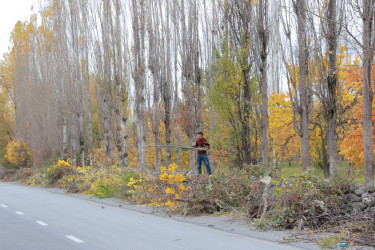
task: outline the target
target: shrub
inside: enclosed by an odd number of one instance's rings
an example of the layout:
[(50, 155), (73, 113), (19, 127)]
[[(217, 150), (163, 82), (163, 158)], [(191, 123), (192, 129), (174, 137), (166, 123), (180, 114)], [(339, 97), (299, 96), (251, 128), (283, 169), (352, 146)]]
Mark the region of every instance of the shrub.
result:
[(64, 178), (66, 176), (67, 176), (73, 172), (73, 170), (70, 165), (70, 159), (67, 160), (69, 161), (60, 160), (55, 164), (51, 167), (48, 167), (45, 171), (43, 175), (43, 179), (47, 186), (48, 185), (53, 185)]
[(125, 172), (122, 179), (123, 179), (124, 183), (128, 185), (129, 182), (135, 180), (139, 180), (141, 177), (141, 173), (133, 171), (128, 171), (130, 172)]
[[(137, 203), (144, 203), (148, 201), (148, 191), (152, 191), (152, 188), (147, 188), (147, 186), (151, 186), (152, 181), (152, 177), (144, 173), (142, 177), (142, 174), (138, 172), (129, 171), (131, 172), (125, 172), (123, 179), (125, 185), (124, 188), (125, 194), (124, 192), (125, 197), (123, 198), (129, 199)], [(149, 181), (145, 182), (145, 177)]]
[(98, 182), (95, 188), (91, 192), (91, 194), (99, 198), (106, 198), (115, 196), (119, 191), (119, 187), (113, 183), (104, 183), (100, 181), (101, 182)]
[(29, 167), (31, 166), (32, 162), (32, 151), (30, 147), (28, 146), (26, 142), (22, 142), (21, 140), (12, 140), (14, 141), (10, 141), (7, 145), (6, 150), (7, 151), (5, 157), (11, 164), (10, 166), (14, 168)]
[(100, 167), (84, 166), (81, 166), (74, 168), (70, 175), (64, 177), (61, 181), (62, 185), (70, 192), (81, 192), (95, 196), (100, 198), (104, 198), (116, 196), (120, 192), (124, 185), (122, 178), (124, 170), (117, 166)]
[(187, 186), (183, 183), (190, 178), (176, 171), (178, 165), (174, 163), (167, 168), (161, 167), (161, 173), (159, 179), (163, 182), (155, 182), (161, 184), (161, 189), (164, 190), (160, 193), (162, 197), (158, 199), (151, 200), (150, 206), (153, 205), (164, 206), (171, 207), (175, 205), (175, 201), (185, 195), (185, 191), (192, 189), (190, 186)]
[(91, 183), (90, 188), (85, 193), (90, 194), (99, 198), (106, 198), (115, 196), (120, 190), (122, 186), (122, 178), (121, 180), (122, 173), (122, 169), (115, 166), (109, 167), (104, 167), (97, 169), (91, 169), (94, 171), (91, 171), (95, 177), (89, 179)]

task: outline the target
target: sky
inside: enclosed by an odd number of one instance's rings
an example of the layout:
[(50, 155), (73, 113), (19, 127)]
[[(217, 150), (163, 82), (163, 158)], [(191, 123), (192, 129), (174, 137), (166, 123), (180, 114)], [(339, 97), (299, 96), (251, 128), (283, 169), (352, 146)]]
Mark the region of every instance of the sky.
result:
[(2, 0), (0, 3), (0, 57), (6, 52), (8, 51), (8, 47), (10, 46), (10, 41), (9, 43), (11, 33), (17, 21), (19, 20), (23, 21), (29, 18), (31, 13), (31, 7), (35, 0)]

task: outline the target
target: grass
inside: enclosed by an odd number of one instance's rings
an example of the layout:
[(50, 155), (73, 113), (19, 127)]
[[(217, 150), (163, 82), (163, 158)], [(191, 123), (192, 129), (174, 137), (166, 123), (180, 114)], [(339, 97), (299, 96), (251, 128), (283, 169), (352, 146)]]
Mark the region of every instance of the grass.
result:
[[(288, 178), (294, 176), (295, 174), (299, 174), (302, 173), (302, 168), (300, 164), (292, 163), (290, 166), (289, 163), (282, 163), (281, 167), (282, 173), (286, 178)], [(311, 175), (319, 177), (323, 177), (323, 171), (319, 168), (315, 166), (314, 165), (311, 169)]]
[[(355, 167), (347, 161), (343, 161), (338, 169), (338, 174), (340, 179), (344, 179), (356, 183), (365, 183), (364, 172), (364, 167)], [(290, 164), (287, 162), (283, 162), (280, 167), (282, 174), (284, 178), (290, 178), (297, 174), (302, 173), (302, 168), (299, 163), (293, 162)], [(310, 175), (318, 177), (323, 178), (324, 176), (323, 170), (314, 162), (311, 167)], [(214, 175), (218, 171), (220, 172), (229, 173), (234, 170), (229, 167), (230, 166), (226, 166), (220, 165), (222, 166), (217, 166), (214, 170)], [(202, 167), (202, 171), (205, 173), (206, 170), (204, 164)]]
[(100, 198), (107, 198), (115, 196), (119, 191), (119, 187), (113, 184), (109, 184), (99, 183), (98, 185), (92, 194), (97, 197)]
[[(339, 177), (345, 179), (351, 180), (354, 182), (364, 183), (365, 181), (363, 174), (361, 175), (363, 171), (363, 167), (354, 167), (349, 164), (349, 162), (343, 162), (339, 167)], [(283, 163), (282, 162), (281, 167), (282, 172), (285, 177), (285, 178), (289, 178), (295, 175), (296, 174), (302, 173), (302, 169), (301, 165), (296, 163), (292, 163), (290, 166), (289, 163)], [(324, 177), (324, 175), (322, 169), (315, 164), (312, 164), (311, 173), (312, 176), (320, 177)]]

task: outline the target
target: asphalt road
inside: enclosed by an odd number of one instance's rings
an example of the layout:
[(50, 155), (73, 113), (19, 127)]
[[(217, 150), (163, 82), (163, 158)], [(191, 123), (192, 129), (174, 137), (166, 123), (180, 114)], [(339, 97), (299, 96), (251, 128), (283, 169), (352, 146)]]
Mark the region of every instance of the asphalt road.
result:
[(0, 250), (30, 250), (39, 249), (44, 250), (65, 249), (102, 249), (106, 250), (123, 249), (213, 249), (217, 250), (222, 249), (260, 249), (264, 250), (285, 249), (297, 249), (289, 246), (225, 232), (192, 224), (180, 222), (163, 217), (146, 214), (122, 208), (102, 205), (92, 201), (54, 193), (41, 189), (4, 183), (0, 183)]

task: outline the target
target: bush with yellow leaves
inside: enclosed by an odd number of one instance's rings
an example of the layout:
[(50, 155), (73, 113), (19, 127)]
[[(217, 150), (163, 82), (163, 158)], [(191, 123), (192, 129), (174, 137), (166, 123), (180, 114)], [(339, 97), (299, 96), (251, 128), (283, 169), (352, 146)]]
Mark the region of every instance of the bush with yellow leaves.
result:
[(70, 174), (75, 170), (71, 166), (71, 162), (70, 158), (66, 161), (62, 160), (58, 160), (58, 162), (52, 166), (47, 168), (43, 174), (42, 177), (44, 182), (47, 186), (52, 185), (59, 184), (59, 180), (60, 182), (64, 177), (69, 175)]
[(142, 173), (134, 171), (128, 171), (130, 172), (126, 172), (123, 176), (123, 180), (126, 185), (124, 189), (124, 198), (139, 204), (146, 203), (148, 202), (149, 198), (148, 191), (152, 192), (153, 190), (152, 185), (153, 181), (153, 177), (150, 175), (146, 173)]
[(63, 182), (64, 187), (70, 192), (82, 192), (86, 194), (90, 194), (100, 198), (112, 197), (116, 195), (121, 189), (123, 182), (121, 177), (124, 171), (119, 167), (114, 165), (114, 166), (99, 167), (85, 166), (79, 166), (75, 168), (71, 175), (64, 177)]
[(123, 184), (121, 176), (122, 176), (123, 172), (121, 168), (114, 166), (109, 167), (105, 167), (100, 168), (95, 174), (95, 178), (90, 187), (86, 192), (87, 194), (91, 194), (99, 198), (103, 198), (112, 197), (116, 196), (120, 191)]
[(15, 168), (30, 167), (32, 164), (32, 151), (30, 147), (29, 147), (27, 143), (20, 140), (14, 140), (7, 143), (6, 152), (5, 158), (11, 163), (11, 167)]
[(159, 190), (160, 188), (164, 191), (158, 193), (159, 197), (150, 200), (149, 206), (162, 206), (171, 207), (175, 205), (177, 199), (178, 199), (184, 195), (184, 191), (192, 187), (185, 187), (183, 183), (189, 179), (189, 177), (185, 176), (177, 171), (177, 164), (173, 163), (168, 168), (162, 167), (159, 179), (161, 183), (156, 182), (155, 184), (156, 188), (159, 184)]

